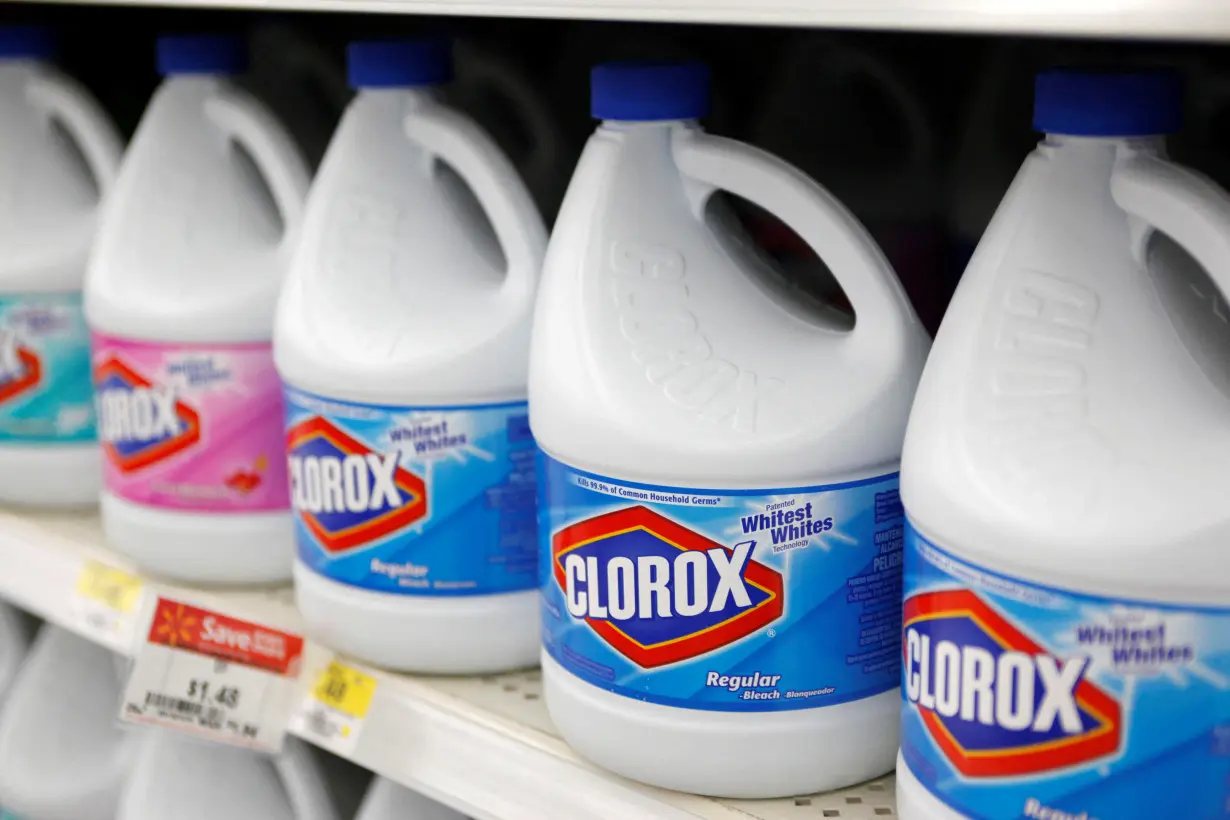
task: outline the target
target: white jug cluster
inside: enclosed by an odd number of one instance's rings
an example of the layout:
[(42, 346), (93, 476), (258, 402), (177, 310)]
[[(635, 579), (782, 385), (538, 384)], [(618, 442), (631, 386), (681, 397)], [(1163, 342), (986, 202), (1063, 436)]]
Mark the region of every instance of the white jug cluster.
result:
[[(546, 707), (563, 738), (585, 758), (638, 782), (707, 795), (764, 799), (841, 788), (898, 769), (899, 815), (906, 820), (1221, 816), (1230, 774), (1230, 565), (1223, 465), (1230, 462), (1230, 197), (1207, 178), (1167, 160), (1164, 140), (1180, 123), (1179, 75), (1160, 70), (1044, 71), (1037, 77), (1034, 125), (1043, 135), (982, 232), (998, 188), (991, 174), (954, 189), (951, 218), (975, 250), (932, 344), (892, 264), (933, 243), (944, 200), (929, 172), (938, 141), (914, 91), (888, 64), (858, 51), (790, 55), (781, 73), (827, 76), (830, 111), (850, 103), (844, 88), (872, 80), (908, 126), (907, 189), (869, 141), (863, 165), (830, 156), (796, 129), (811, 96), (766, 92), (764, 141), (797, 148), (818, 181), (772, 153), (704, 130), (713, 89), (703, 62), (605, 62), (591, 72), (593, 131), (574, 169), (562, 164), (561, 115), (493, 54), (470, 50), (454, 91), (452, 43), (440, 38), (356, 41), (347, 48), (348, 98), (326, 56), (298, 48), (260, 66), (261, 88), (276, 95), (278, 70), (332, 78), (329, 101), (343, 112), (313, 177), (294, 132), (322, 137), (319, 113), (287, 99), (288, 127), (239, 82), (249, 57), (243, 38), (193, 34), (158, 39), (159, 85), (126, 151), (99, 105), (53, 67), (54, 39), (45, 28), (0, 27), (0, 502), (33, 505), (99, 504), (106, 541), (145, 572), (194, 584), (292, 583), (309, 635), (333, 649), (377, 666), (417, 673), (482, 674), (542, 665)], [(312, 756), (295, 741), (273, 758), (115, 726), (118, 681), (109, 655), (51, 627), (28, 646), (23, 623), (0, 608), (0, 803), (26, 820), (231, 816), (334, 820)], [(828, 295), (770, 259), (747, 234), (728, 194), (773, 218), (832, 274)], [(478, 88), (507, 98), (535, 136), (511, 158), (465, 109), (482, 103)], [(447, 817), (449, 812), (387, 781), (376, 781), (360, 817)], [(1011, 151), (987, 138), (974, 111), (961, 139), (968, 167), (1003, 169)], [(905, 262), (911, 292), (939, 274), (938, 255)], [(890, 256), (824, 183), (830, 183), (893, 245)], [(534, 197), (552, 207), (569, 171), (572, 178), (549, 236)], [(71, 725), (79, 740), (68, 754), (46, 727)]]

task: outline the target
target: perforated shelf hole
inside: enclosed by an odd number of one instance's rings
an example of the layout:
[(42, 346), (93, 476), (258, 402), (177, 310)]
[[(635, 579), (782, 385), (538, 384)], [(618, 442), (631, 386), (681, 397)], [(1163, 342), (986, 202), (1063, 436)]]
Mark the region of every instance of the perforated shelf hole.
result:
[(894, 796), (894, 780), (889, 776), (877, 780), (829, 792), (766, 800), (717, 800), (723, 805), (755, 820), (820, 820), (825, 817), (845, 820), (897, 820)]

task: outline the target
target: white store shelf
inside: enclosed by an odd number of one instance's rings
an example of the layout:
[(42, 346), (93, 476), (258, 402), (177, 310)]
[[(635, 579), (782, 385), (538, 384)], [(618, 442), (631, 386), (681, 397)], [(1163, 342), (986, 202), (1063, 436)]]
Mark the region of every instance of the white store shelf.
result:
[[(413, 677), (363, 669), (378, 679), (377, 690), (352, 760), (363, 767), (428, 794), (479, 820), (684, 820), (697, 817), (713, 820), (820, 820), (882, 820), (896, 816), (892, 776), (847, 790), (808, 797), (766, 801), (713, 800), (650, 788), (607, 774), (577, 758), (556, 734), (543, 705), (538, 671), (474, 678)], [(48, 620), (98, 641), (98, 635), (81, 627), (75, 606), (75, 585), (87, 559), (128, 570), (127, 564), (104, 548), (97, 516), (92, 513), (23, 513), (0, 508), (0, 596)], [(145, 580), (146, 594), (172, 595), (246, 620), (303, 633), (289, 588), (246, 591), (192, 589)], [(303, 674), (311, 679), (334, 655), (324, 648), (310, 644)], [(135, 647), (101, 640), (127, 655)]]
[(1230, 39), (1230, 4), (1222, 0), (82, 0), (111, 5), (150, 5), (172, 7), (231, 8), (518, 17), (536, 17), (722, 23), (1016, 34), (1040, 34), (1171, 39), (1218, 40)]

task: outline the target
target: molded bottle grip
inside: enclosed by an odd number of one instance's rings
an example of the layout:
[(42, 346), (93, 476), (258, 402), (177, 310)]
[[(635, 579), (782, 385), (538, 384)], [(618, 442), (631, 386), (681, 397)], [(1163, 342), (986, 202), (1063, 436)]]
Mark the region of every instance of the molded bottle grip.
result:
[(466, 61), (466, 78), (478, 85), (487, 87), (497, 95), (506, 99), (510, 108), (524, 127), (529, 140), (529, 151), (521, 163), (522, 172), (527, 179), (542, 182), (554, 174), (562, 151), (556, 119), (549, 104), (530, 81), (518, 68), (482, 51), (475, 50)]
[(33, 78), (26, 87), (27, 97), (34, 106), (61, 123), (79, 148), (98, 186), (101, 197), (105, 197), (116, 177), (122, 153), (122, 142), (111, 120), (87, 91), (72, 79), (53, 71), (40, 74)]
[[(1202, 266), (1226, 298), (1230, 298), (1230, 195), (1202, 174), (1157, 156), (1139, 155), (1117, 161), (1111, 175), (1111, 194), (1117, 205), (1151, 227), (1167, 234)], [(1138, 259), (1143, 260), (1150, 231), (1135, 238), (1133, 251)]]
[(296, 144), (272, 114), (248, 93), (236, 88), (222, 88), (205, 103), (205, 114), (216, 126), (241, 145), (251, 156), (267, 184), (284, 223), (283, 247), (292, 247), (301, 225), (310, 179), (308, 170)]
[(546, 246), (546, 232), (536, 207), (522, 180), (508, 159), (490, 137), (466, 115), (441, 105), (427, 104), (406, 115), (405, 126), (406, 135), (430, 153), (452, 167), (472, 190), (489, 219), (508, 264), (503, 291), (518, 304), (532, 302), (540, 274)]
[(925, 334), (889, 262), (863, 226), (834, 196), (799, 170), (775, 156), (741, 142), (696, 131), (677, 131), (672, 145), (676, 161), (683, 175), (713, 188), (726, 190), (759, 206), (785, 223), (825, 262), (845, 292), (856, 314), (856, 324), (848, 339), (855, 349), (868, 355), (862, 361), (880, 361), (897, 365), (902, 351), (915, 338), (925, 339)]

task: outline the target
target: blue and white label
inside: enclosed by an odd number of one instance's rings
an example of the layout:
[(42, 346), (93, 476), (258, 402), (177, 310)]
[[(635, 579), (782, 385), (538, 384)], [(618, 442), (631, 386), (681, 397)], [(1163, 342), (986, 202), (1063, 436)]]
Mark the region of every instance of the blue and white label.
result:
[(1230, 609), (1206, 609), (1085, 595), (1021, 581), (957, 559), (907, 526), (904, 617), (902, 754), (913, 775), (941, 801), (971, 820), (1119, 820), (1123, 818), (1190, 818), (1200, 820), (1230, 817)]
[(286, 392), (288, 462), (299, 558), (314, 571), (337, 582), (380, 592), (440, 596), (495, 594), (533, 589), (537, 578), (535, 480), (535, 446), (528, 424), (526, 403), (441, 408), (377, 406), (326, 399), (288, 388)]
[(43, 443), (85, 443), (95, 440), (95, 411), (92, 385), (89, 332), (84, 319), (80, 293), (0, 295), (0, 442)]
[(701, 710), (758, 712), (814, 708), (857, 700), (894, 689), (898, 683), (903, 519), (896, 474), (828, 486), (756, 490), (693, 489), (639, 484), (579, 471), (544, 455), (539, 471), (544, 647), (559, 664), (585, 681), (612, 692), (648, 702)]

